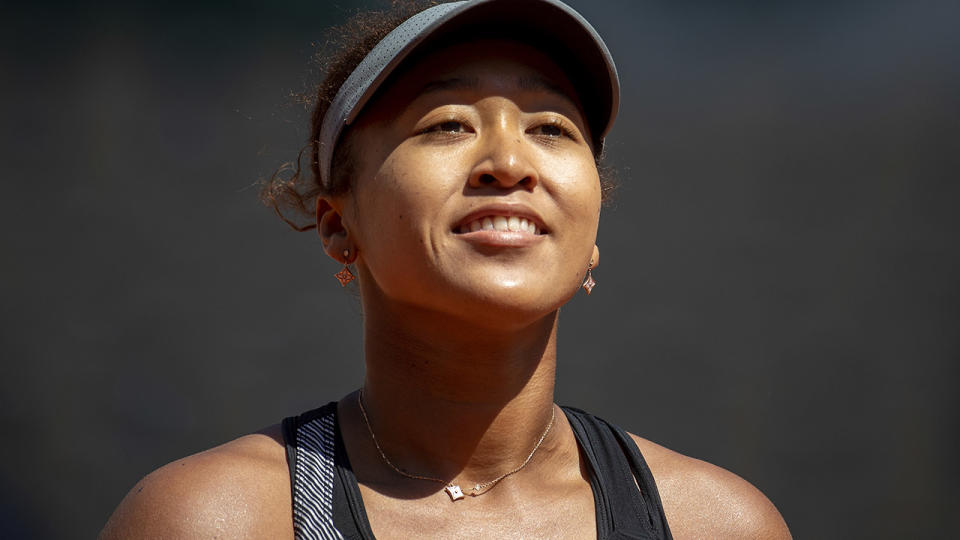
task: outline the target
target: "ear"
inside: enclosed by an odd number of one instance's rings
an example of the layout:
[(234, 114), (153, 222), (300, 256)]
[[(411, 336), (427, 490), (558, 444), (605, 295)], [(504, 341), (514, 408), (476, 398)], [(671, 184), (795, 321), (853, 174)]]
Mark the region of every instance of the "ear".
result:
[(599, 257), (599, 247), (595, 244), (593, 248), (593, 253), (591, 259), (593, 270), (599, 266), (600, 255)]
[(347, 257), (343, 256), (345, 251), (355, 258), (355, 250), (349, 233), (343, 223), (341, 214), (327, 198), (318, 197), (316, 205), (316, 219), (318, 235), (320, 236), (323, 247), (328, 256), (341, 263), (348, 263)]

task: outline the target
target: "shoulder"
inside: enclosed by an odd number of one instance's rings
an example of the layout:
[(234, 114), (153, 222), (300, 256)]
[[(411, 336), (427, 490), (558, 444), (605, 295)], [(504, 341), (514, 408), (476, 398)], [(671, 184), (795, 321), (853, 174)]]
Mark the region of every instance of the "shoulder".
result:
[(676, 538), (726, 538), (789, 539), (791, 535), (780, 513), (767, 497), (747, 481), (733, 473), (704, 461), (685, 456), (637, 436), (631, 434), (640, 449), (654, 476), (671, 530)]
[(279, 426), (273, 426), (260, 432), (242, 437), (218, 447), (172, 462), (146, 476), (132, 488), (114, 512), (100, 535), (101, 539), (140, 537), (194, 538), (200, 537), (255, 538), (293, 537), (289, 475)]

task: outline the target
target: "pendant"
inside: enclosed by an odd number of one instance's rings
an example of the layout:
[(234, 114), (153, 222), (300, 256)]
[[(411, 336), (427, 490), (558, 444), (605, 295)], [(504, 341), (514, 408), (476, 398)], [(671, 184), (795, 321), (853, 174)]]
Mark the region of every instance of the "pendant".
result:
[(341, 285), (345, 287), (346, 285), (355, 279), (354, 275), (345, 264), (343, 269), (342, 269), (334, 275), (337, 278)]
[(464, 498), (464, 495), (459, 485), (451, 484), (445, 487), (445, 491), (447, 492), (453, 502)]
[(586, 291), (588, 295), (592, 292), (592, 290), (596, 285), (596, 281), (592, 278), (592, 274), (588, 271), (587, 276), (581, 287)]

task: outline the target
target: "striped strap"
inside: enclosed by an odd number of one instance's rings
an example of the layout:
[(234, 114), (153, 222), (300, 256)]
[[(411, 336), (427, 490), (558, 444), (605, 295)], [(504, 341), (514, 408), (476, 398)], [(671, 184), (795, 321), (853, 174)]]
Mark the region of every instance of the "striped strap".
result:
[(305, 539), (342, 540), (342, 534), (334, 527), (332, 508), (334, 464), (334, 420), (335, 408), (328, 413), (317, 417), (299, 426), (296, 433), (296, 465), (293, 498), (294, 530), (296, 539)]

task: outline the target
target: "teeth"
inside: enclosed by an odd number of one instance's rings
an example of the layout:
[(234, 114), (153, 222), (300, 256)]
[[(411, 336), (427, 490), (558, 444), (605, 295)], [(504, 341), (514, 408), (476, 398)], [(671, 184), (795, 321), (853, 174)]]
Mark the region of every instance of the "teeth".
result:
[(540, 228), (532, 221), (518, 216), (488, 216), (460, 226), (457, 231), (462, 234), (484, 230), (489, 230), (517, 232), (525, 232), (531, 234), (540, 235)]

